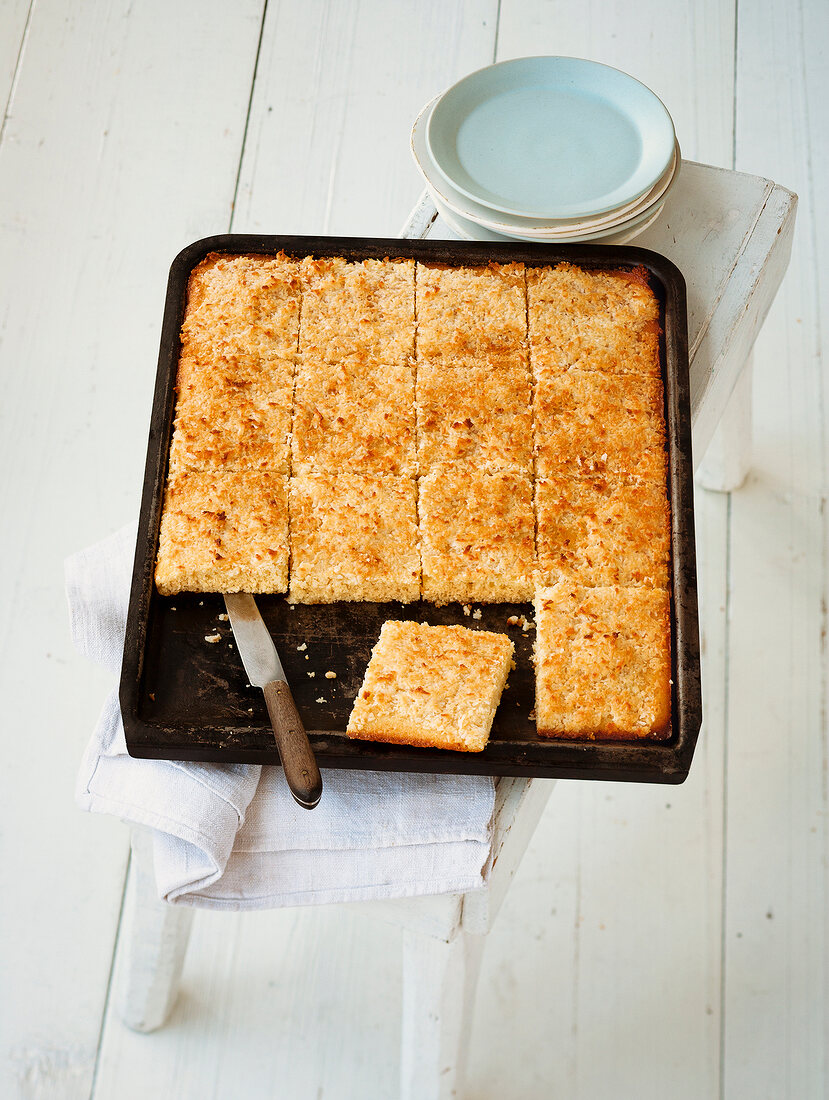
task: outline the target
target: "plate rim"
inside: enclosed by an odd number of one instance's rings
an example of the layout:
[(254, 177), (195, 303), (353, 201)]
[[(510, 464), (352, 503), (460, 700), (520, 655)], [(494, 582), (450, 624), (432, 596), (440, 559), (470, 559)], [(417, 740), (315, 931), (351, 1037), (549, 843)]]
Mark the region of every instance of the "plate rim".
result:
[[(601, 214), (640, 197), (666, 172), (676, 144), (676, 134), (672, 117), (665, 104), (655, 92), (636, 77), (616, 67), (586, 58), (564, 55), (533, 55), (506, 60), (485, 66), (467, 74), (436, 97), (426, 125), (426, 143), (435, 166), (443, 178), (462, 194), (476, 202), (497, 212), (519, 217), (531, 217), (539, 220)], [(467, 187), (441, 163), (441, 156), (436, 152), (434, 138), (440, 126), (443, 113), (448, 110), (452, 102), (475, 82), (488, 79), (483, 75), (540, 62), (554, 64), (564, 62), (595, 71), (600, 70), (622, 78), (644, 92), (667, 127), (665, 137), (666, 151), (661, 159), (658, 171), (648, 173), (649, 182), (620, 200), (618, 188), (603, 200), (589, 205), (583, 202), (567, 204), (555, 210), (533, 211), (503, 202), (497, 202)]]
[[(588, 239), (584, 234), (593, 231), (603, 231), (618, 227), (620, 232), (627, 221), (644, 214), (652, 207), (663, 203), (679, 174), (682, 160), (679, 142), (675, 141), (671, 164), (652, 188), (633, 202), (592, 220), (562, 219), (563, 234), (555, 232), (557, 227), (549, 222), (509, 215), (500, 215), (513, 219), (508, 222), (500, 222), (486, 215), (496, 213), (460, 193), (438, 173), (431, 159), (424, 131), (428, 113), (437, 101), (436, 97), (421, 109), (413, 124), (410, 136), (410, 150), (416, 166), (432, 196), (437, 198), (454, 214), (510, 239), (548, 241), (555, 243)], [(466, 203), (471, 203), (483, 213), (468, 208)], [(527, 226), (516, 224), (527, 221)]]

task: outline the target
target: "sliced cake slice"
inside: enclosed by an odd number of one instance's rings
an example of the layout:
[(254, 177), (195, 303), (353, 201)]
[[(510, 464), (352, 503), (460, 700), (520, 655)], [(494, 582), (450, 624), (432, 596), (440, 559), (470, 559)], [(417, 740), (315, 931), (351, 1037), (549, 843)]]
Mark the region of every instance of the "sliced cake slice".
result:
[(472, 630), (459, 626), (435, 626), (413, 622), (386, 621), (382, 627), (348, 723), (348, 737), (478, 753), (486, 746), (494, 716), (512, 663), (514, 645), (504, 634)]
[(422, 472), (442, 463), (467, 462), (487, 470), (521, 470), (528, 473), (532, 467), (532, 388), (525, 352), (520, 350), (508, 355), (485, 355), (448, 362), (443, 356), (421, 360), (417, 369), (417, 407), (419, 463)]
[(159, 548), (155, 577), (157, 588), (162, 595), (171, 595), (181, 591), (274, 593), (286, 591), (288, 583), (288, 520), (287, 479), (285, 475), (263, 470), (241, 471), (179, 467), (172, 470), (167, 485), (160, 529)]
[(670, 597), (664, 589), (624, 588), (616, 586), (586, 587), (565, 580), (555, 585), (536, 589), (535, 601), (536, 724), (539, 736), (566, 739), (613, 739), (617, 740), (664, 739), (670, 733), (671, 693)]
[(560, 372), (572, 369), (599, 370), (611, 373), (659, 374), (659, 303), (649, 284), (646, 269), (591, 271), (563, 263), (556, 266), (527, 267), (527, 282), (529, 338), (534, 373), (544, 370)]
[(349, 472), (307, 471), (290, 478), (290, 529), (291, 551), (290, 602), (321, 603), (340, 601), (414, 601), (420, 596), (420, 563), (416, 509), (416, 487), (413, 479), (402, 476), (363, 475)]
[(205, 366), (222, 359), (242, 355), (266, 360), (294, 356), (297, 350), (301, 295), (299, 262), (286, 256), (232, 255), (214, 253), (207, 256), (191, 273), (185, 317), (182, 328), (182, 352)]
[(638, 475), (663, 480), (666, 473), (666, 448), (662, 382), (659, 376), (626, 374), (618, 375), (574, 369), (562, 375), (541, 370), (537, 375), (533, 402), (536, 475), (542, 477), (564, 474), (572, 476), (589, 473)]
[(419, 514), (423, 571), (423, 598), (439, 604), (455, 601), (511, 602), (531, 599), (535, 527), (532, 500), (532, 483), (529, 474), (516, 471), (485, 472), (471, 465), (458, 463), (435, 467), (420, 481)]
[(288, 472), (289, 442), (291, 423), (293, 363), (289, 360), (275, 360), (264, 363), (247, 360), (222, 360), (209, 367), (201, 367), (192, 357), (183, 357), (178, 367), (176, 412), (171, 450), (171, 465), (240, 468), (259, 468), (284, 473)]
[(670, 559), (670, 512), (664, 484), (649, 479), (581, 477), (539, 479), (535, 485), (537, 525), (537, 576), (541, 584), (550, 585), (562, 580), (594, 586), (620, 585), (668, 588)]
[(417, 360), (443, 356), (447, 359), (484, 353), (506, 354), (515, 352), (526, 344), (526, 296), (523, 264), (496, 264), (457, 267), (435, 263), (418, 263), (416, 275), (417, 327)]
[(385, 363), (361, 356), (352, 356), (332, 364), (308, 354), (298, 369), (295, 389), (292, 446), (292, 467), (294, 472), (315, 468), (334, 471), (346, 469), (363, 473), (414, 475), (417, 471), (415, 436), (414, 373), (409, 363)]
[(369, 259), (359, 262), (350, 262), (338, 257), (328, 258), (305, 258), (302, 267), (303, 295), (299, 351), (333, 363), (349, 355), (371, 356), (384, 363), (404, 363), (412, 356), (414, 343), (414, 261), (407, 259)]

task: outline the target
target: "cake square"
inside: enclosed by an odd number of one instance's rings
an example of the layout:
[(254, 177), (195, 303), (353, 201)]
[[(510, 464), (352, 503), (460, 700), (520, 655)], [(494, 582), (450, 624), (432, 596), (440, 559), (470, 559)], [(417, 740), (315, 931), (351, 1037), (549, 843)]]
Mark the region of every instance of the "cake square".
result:
[(540, 371), (562, 372), (574, 368), (618, 373), (659, 374), (659, 304), (649, 285), (646, 269), (640, 267), (632, 270), (589, 271), (563, 263), (555, 267), (537, 267), (527, 269), (528, 326), (533, 369), (537, 378)]
[(301, 295), (299, 262), (285, 256), (231, 255), (213, 253), (207, 256), (192, 272), (189, 280), (187, 305), (182, 330), (182, 354), (196, 359), (203, 367), (223, 358), (248, 357), (259, 359), (287, 358), (295, 355), (297, 349)]
[(528, 474), (516, 471), (485, 472), (467, 464), (450, 464), (433, 468), (420, 482), (419, 510), (423, 575), (422, 598), (440, 604), (452, 601), (511, 602), (532, 598), (532, 575), (534, 556), (534, 521), (531, 480)]
[(492, 355), (478, 359), (461, 360), (457, 365), (447, 365), (444, 359), (423, 360), (418, 364), (417, 387), (418, 453), (421, 472), (437, 464), (468, 461), (485, 470), (516, 469), (528, 472), (532, 469), (532, 441), (531, 382), (524, 353), (520, 352), (509, 356)]
[(303, 296), (300, 329), (300, 351), (332, 363), (352, 354), (375, 358), (378, 362), (403, 364), (412, 356), (414, 344), (414, 261), (407, 259), (368, 259), (361, 262), (349, 262), (339, 257), (318, 259), (306, 258), (302, 265)]
[(168, 481), (162, 515), (155, 577), (157, 588), (163, 596), (183, 591), (226, 592), (244, 591), (254, 593), (285, 592), (288, 582), (288, 528), (287, 479), (285, 475), (262, 470), (237, 471), (180, 467), (172, 470)]
[(629, 740), (666, 739), (670, 732), (671, 708), (670, 597), (666, 590), (653, 588), (587, 587), (565, 581), (537, 589), (535, 599), (536, 625), (535, 659), (536, 669), (536, 725), (540, 737), (592, 740), (597, 739)]
[(661, 377), (629, 374), (617, 375), (574, 369), (562, 374), (542, 373), (537, 377), (534, 395), (534, 440), (537, 476), (546, 477), (561, 474), (577, 475), (586, 473), (623, 474), (665, 479), (667, 464)]
[(360, 601), (417, 600), (420, 594), (420, 563), (416, 511), (416, 487), (413, 479), (401, 476), (364, 475), (350, 472), (310, 471), (290, 477), (290, 502), (291, 571), (289, 601), (305, 603), (323, 603), (343, 600)]
[(669, 581), (670, 551), (670, 512), (664, 484), (650, 479), (586, 477), (538, 479), (535, 486), (537, 527), (537, 580), (545, 586), (564, 580), (598, 587), (613, 585), (667, 588)]
[(527, 333), (524, 264), (495, 264), (454, 267), (448, 265), (418, 263), (416, 273), (417, 333), (417, 360), (441, 357), (449, 358), (487, 353), (508, 354), (525, 346)]
[(364, 473), (413, 475), (417, 472), (414, 391), (414, 375), (410, 364), (373, 362), (356, 355), (332, 365), (307, 355), (297, 373), (294, 404), (292, 455), (294, 472), (310, 468), (337, 471), (343, 469)]
[(185, 356), (179, 363), (176, 388), (178, 392), (174, 430), (171, 448), (171, 465), (197, 466), (201, 467), (258, 468), (287, 473), (288, 465), (293, 383), (293, 363), (281, 360), (259, 363), (219, 360), (212, 366), (199, 367), (195, 360)]
[(413, 622), (384, 622), (346, 728), (350, 738), (480, 753), (485, 748), (495, 713), (513, 660), (513, 642), (503, 634), (472, 630), (459, 626), (435, 626)]

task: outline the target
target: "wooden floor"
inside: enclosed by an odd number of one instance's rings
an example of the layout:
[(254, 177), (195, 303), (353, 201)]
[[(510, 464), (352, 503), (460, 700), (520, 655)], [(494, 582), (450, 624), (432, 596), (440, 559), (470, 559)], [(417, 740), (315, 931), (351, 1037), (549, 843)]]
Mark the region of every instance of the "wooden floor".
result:
[(488, 944), (472, 1040), (471, 1099), (820, 1100), (827, 1096), (826, 385), (821, 309), (827, 314), (829, 7), (824, 0), (696, 0), (692, 3), (531, 0), (176, 0), (0, 0), (0, 343), (4, 397), (0, 403), (4, 590), (0, 663), (5, 721), (0, 868), (0, 1097), (42, 1100), (236, 1097), (296, 1100), (390, 1100), (396, 1095), (400, 933), (356, 911), (336, 908), (246, 915), (199, 914), (186, 965), (184, 992), (169, 1028), (148, 1038), (125, 1031), (110, 996), (128, 864), (127, 831), (118, 821), (81, 815), (73, 806), (74, 773), (109, 681), (71, 651), (62, 588), (62, 559), (133, 518), (137, 511), (167, 267), (180, 246), (225, 230), (395, 235), (421, 190), (408, 150), (408, 127), (424, 101), (466, 72), (500, 58), (539, 53), (574, 54), (607, 62), (637, 75), (667, 102), (685, 157), (768, 176), (801, 194), (792, 266), (755, 351), (755, 466), (746, 487), (729, 496), (697, 494), (706, 718), (691, 778), (679, 789), (560, 782)]

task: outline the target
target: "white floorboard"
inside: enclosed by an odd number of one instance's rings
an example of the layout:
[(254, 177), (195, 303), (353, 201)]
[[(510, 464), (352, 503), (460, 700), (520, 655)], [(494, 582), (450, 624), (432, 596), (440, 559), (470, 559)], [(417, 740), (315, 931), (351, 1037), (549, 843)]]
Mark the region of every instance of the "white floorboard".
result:
[[(819, 1097), (829, 1090), (825, 1064), (827, 980), (825, 642), (826, 369), (821, 360), (821, 278), (827, 276), (824, 255), (829, 239), (812, 218), (816, 206), (826, 204), (826, 182), (815, 175), (812, 154), (820, 145), (819, 105), (829, 92), (829, 72), (806, 64), (805, 43), (827, 39), (829, 14), (825, 6), (778, 4), (740, 7), (737, 95), (737, 163), (753, 171), (764, 160), (801, 195), (801, 208), (789, 274), (758, 342), (755, 358), (755, 455), (750, 483), (732, 501), (730, 571), (726, 918), (724, 928), (724, 1090), (728, 1096)], [(760, 96), (769, 83), (776, 89), (772, 99)]]
[(379, 236), (395, 236), (423, 188), (410, 156), (409, 134), (414, 117), (428, 100), (467, 72), (492, 63), (498, 2), (425, 4), (417, 0), (371, 0), (358, 4), (331, 4), (323, 0), (313, 2), (269, 5), (240, 181), (240, 192), (233, 224), (234, 231)]
[(497, 58), (548, 52), (589, 56), (633, 72), (665, 98), (686, 157), (771, 177), (801, 194), (792, 267), (755, 351), (755, 464), (746, 488), (728, 497), (699, 492), (696, 500), (706, 719), (691, 777), (679, 788), (559, 783), (487, 944), (472, 1038), (469, 1098), (602, 1100), (606, 1097), (820, 1100), (826, 1095), (827, 916), (826, 663), (826, 368), (821, 345), (829, 237), (829, 160), (823, 120), (829, 11), (820, 0), (755, 5), (709, 0), (690, 5), (522, 0), (184, 3), (97, 0), (71, 9), (53, 0), (0, 3), (0, 104), (10, 100), (0, 142), (0, 357), (5, 381), (0, 448), (2, 509), (16, 535), (4, 541), (4, 610), (0, 657), (8, 743), (0, 849), (5, 903), (0, 912), (0, 1096), (6, 1098), (283, 1097), (287, 1100), (387, 1100), (395, 1095), (400, 1023), (400, 931), (345, 908), (248, 915), (198, 914), (185, 968), (182, 997), (168, 1028), (148, 1037), (127, 1032), (106, 1000), (126, 868), (127, 832), (116, 821), (84, 817), (71, 804), (75, 769), (108, 682), (70, 651), (62, 594), (62, 557), (133, 517), (137, 504), (167, 267), (184, 243), (224, 230), (394, 235), (421, 189), (407, 149), (409, 124), (422, 103), (460, 76)]
[[(167, 266), (181, 245), (229, 220), (261, 14), (261, 4), (234, 4), (235, 18), (223, 21), (224, 5), (99, 2), (73, 6), (41, 0), (35, 5), (0, 147), (0, 339), (4, 382), (1, 443), (4, 589), (0, 662), (6, 743), (2, 833), (3, 903), (0, 909), (0, 1097), (89, 1097), (122, 897), (127, 833), (116, 821), (82, 816), (72, 802), (81, 753), (111, 682), (76, 657), (70, 644), (63, 586), (63, 558), (133, 518), (139, 495)], [(224, 79), (218, 86), (207, 63), (221, 53)]]
[(5, 121), (5, 115), (9, 108), (12, 89), (15, 76), (22, 64), (25, 40), (25, 34), (33, 0), (6, 0), (0, 7), (0, 104), (4, 113), (0, 120), (0, 129)]

